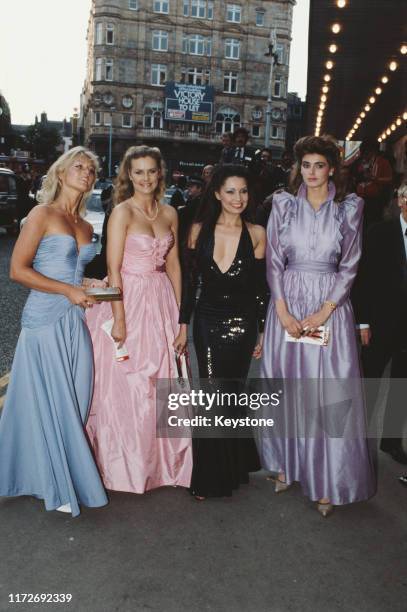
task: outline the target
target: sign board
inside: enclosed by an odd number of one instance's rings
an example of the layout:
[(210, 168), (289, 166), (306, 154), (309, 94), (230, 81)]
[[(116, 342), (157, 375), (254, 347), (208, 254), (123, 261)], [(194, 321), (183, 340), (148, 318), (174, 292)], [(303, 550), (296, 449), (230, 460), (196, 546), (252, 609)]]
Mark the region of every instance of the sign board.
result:
[(212, 123), (213, 116), (214, 89), (212, 86), (190, 85), (171, 81), (166, 83), (165, 90), (165, 119), (170, 121), (200, 123)]

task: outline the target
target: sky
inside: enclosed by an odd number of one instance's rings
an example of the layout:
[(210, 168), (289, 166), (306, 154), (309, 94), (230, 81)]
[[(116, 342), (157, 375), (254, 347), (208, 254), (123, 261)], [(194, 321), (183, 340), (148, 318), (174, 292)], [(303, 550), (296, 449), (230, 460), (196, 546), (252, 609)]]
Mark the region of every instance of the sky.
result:
[[(1, 42), (0, 75), (0, 90), (8, 101), (11, 110), (12, 124), (29, 124), (34, 122), (35, 115), (45, 111), (50, 120), (60, 120), (71, 117), (74, 107), (79, 108), (79, 99), (85, 76), (87, 51), (86, 46), (86, 34), (91, 0), (0, 0), (0, 36)], [(309, 0), (297, 0), (297, 5), (294, 9), (293, 39), (290, 66), (289, 90), (298, 92), (304, 99), (306, 91), (306, 67)]]

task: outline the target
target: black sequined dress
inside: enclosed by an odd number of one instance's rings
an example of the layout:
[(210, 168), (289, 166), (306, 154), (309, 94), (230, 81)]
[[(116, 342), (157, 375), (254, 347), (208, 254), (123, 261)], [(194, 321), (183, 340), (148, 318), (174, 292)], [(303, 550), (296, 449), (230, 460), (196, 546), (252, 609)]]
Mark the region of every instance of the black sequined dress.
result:
[[(244, 222), (235, 258), (228, 270), (222, 273), (213, 258), (214, 248), (214, 237), (213, 232), (197, 252), (193, 249), (188, 249), (185, 255), (183, 282), (183, 292), (180, 313), (180, 323), (189, 323), (194, 308), (193, 338), (198, 361), (201, 388), (224, 391), (231, 392), (239, 390), (247, 377), (258, 332), (263, 331), (268, 298), (264, 259), (256, 259), (251, 238)], [(194, 436), (193, 444), (194, 458), (191, 492), (198, 496), (211, 497), (231, 496), (232, 490), (249, 481), (249, 472), (260, 470), (260, 465), (253, 437), (224, 438), (220, 437), (198, 437)], [(226, 418), (246, 416), (246, 409), (235, 405), (221, 407), (216, 407)], [(200, 296), (196, 304), (197, 281), (200, 276), (202, 284)], [(214, 435), (221, 435), (218, 430)]]

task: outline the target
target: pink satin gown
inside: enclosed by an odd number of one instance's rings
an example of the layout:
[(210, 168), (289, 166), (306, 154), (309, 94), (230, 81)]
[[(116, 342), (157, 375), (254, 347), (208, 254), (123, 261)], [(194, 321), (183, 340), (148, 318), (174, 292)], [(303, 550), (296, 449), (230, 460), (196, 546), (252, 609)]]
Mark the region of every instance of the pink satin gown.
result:
[(87, 430), (105, 486), (111, 490), (139, 493), (162, 486), (178, 486), (189, 487), (192, 468), (192, 449), (191, 438), (156, 438), (156, 380), (175, 377), (173, 341), (178, 333), (178, 310), (172, 285), (165, 271), (165, 257), (175, 241), (172, 232), (161, 238), (157, 238), (144, 234), (131, 234), (127, 236), (121, 272), (123, 283), (124, 306), (127, 332), (125, 344), (130, 356), (129, 361), (116, 362), (113, 342), (101, 328), (104, 322), (112, 318), (111, 304), (105, 302), (87, 310), (86, 317), (93, 342), (95, 359), (95, 387)]

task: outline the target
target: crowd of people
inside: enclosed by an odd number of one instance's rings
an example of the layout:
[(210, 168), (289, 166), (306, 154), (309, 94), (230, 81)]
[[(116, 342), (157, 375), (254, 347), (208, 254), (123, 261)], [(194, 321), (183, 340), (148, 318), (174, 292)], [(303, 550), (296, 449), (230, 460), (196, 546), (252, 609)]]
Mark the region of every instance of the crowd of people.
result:
[[(106, 278), (92, 278), (92, 228), (81, 216), (98, 174), (98, 161), (93, 152), (78, 146), (61, 156), (51, 167), (39, 193), (40, 204), (31, 211), (14, 247), (10, 278), (31, 289), (24, 311), (4, 409), (0, 422), (0, 496), (31, 495), (44, 500), (46, 509), (79, 514), (81, 505), (96, 507), (107, 504), (106, 490), (140, 493), (162, 486), (182, 486), (198, 500), (229, 495), (261, 468), (270, 472), (276, 494), (284, 492), (296, 481), (324, 518), (332, 514), (334, 507), (369, 499), (376, 491), (375, 453), (369, 440), (360, 364), (360, 339), (364, 375), (378, 380), (392, 358), (392, 378), (406, 377), (407, 331), (404, 314), (407, 303), (407, 183), (402, 183), (397, 193), (401, 216), (369, 227), (362, 243), (363, 217), (371, 196), (376, 217), (383, 212), (382, 199), (388, 190), (388, 166), (367, 146), (357, 167), (345, 173), (339, 147), (331, 137), (304, 137), (295, 144), (295, 164), (287, 154), (279, 166), (273, 166), (271, 150), (252, 151), (247, 145), (247, 131), (241, 128), (225, 136), (219, 165), (205, 167), (202, 174), (177, 183), (172, 205), (164, 204), (165, 164), (159, 149), (146, 146), (130, 147), (122, 159), (114, 188), (108, 191), (113, 204), (105, 221)], [(250, 429), (243, 435), (203, 435), (157, 436), (157, 382), (179, 378), (180, 355), (187, 355), (187, 329), (191, 316), (201, 389), (237, 395), (245, 386), (252, 358), (260, 360), (262, 388), (270, 392), (278, 388), (282, 400), (274, 414), (275, 427)], [(403, 411), (395, 386), (390, 392), (381, 447), (397, 461), (407, 463), (402, 444)], [(119, 287), (122, 300), (97, 304), (88, 287), (102, 289)], [(224, 418), (245, 417), (245, 408), (234, 403), (215, 407)], [(379, 389), (369, 384), (369, 417)], [(377, 297), (377, 282), (387, 290)], [(125, 358), (117, 359), (117, 350), (125, 349)]]

